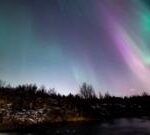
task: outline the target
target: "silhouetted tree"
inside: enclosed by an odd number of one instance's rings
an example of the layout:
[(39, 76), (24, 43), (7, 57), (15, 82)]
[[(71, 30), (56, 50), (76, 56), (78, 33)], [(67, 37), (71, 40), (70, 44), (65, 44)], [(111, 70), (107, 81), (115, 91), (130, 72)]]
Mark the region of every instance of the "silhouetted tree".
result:
[(55, 96), (56, 94), (56, 92), (54, 88), (48, 90), (48, 95)]
[(107, 99), (111, 98), (111, 96), (108, 91), (106, 92), (104, 97)]
[(95, 98), (96, 96), (95, 92), (92, 86), (87, 84), (88, 83), (83, 83), (80, 89), (80, 93), (79, 94), (82, 98), (86, 99)]
[(148, 93), (147, 92), (143, 92), (142, 95), (143, 96), (147, 97), (148, 95)]
[(99, 99), (103, 99), (103, 96), (101, 92), (99, 92)]

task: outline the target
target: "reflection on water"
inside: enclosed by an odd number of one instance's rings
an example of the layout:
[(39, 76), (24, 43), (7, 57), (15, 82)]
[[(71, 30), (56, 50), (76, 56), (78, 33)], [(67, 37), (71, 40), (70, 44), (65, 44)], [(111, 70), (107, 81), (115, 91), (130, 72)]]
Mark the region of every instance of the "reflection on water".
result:
[(43, 132), (39, 133), (23, 133), (25, 134), (19, 133), (0, 133), (0, 135), (150, 135), (150, 120), (146, 119), (118, 119), (112, 121), (100, 124), (100, 123), (77, 124), (69, 124), (56, 126), (55, 128), (49, 128)]

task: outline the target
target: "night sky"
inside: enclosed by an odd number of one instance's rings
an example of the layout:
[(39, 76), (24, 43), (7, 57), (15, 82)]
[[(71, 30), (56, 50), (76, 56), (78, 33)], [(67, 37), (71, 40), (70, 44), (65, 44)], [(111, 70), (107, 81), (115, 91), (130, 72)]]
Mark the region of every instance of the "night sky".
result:
[(19, 84), (36, 83), (38, 86), (45, 85), (46, 87), (55, 88), (60, 94), (77, 93), (81, 84), (85, 82), (92, 84), (96, 91), (96, 92), (100, 91), (104, 93), (107, 91), (114, 95), (125, 95), (138, 94), (144, 91), (149, 92), (150, 88), (150, 0), (0, 0), (0, 79), (1, 79), (14, 86)]

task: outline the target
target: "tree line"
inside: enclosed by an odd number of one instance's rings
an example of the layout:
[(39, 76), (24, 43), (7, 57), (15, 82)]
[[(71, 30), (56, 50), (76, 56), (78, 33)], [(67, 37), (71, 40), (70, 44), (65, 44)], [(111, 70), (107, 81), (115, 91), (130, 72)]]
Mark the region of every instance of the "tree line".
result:
[(53, 108), (54, 112), (59, 114), (59, 110), (58, 112), (56, 108), (60, 108), (60, 110), (64, 110), (64, 114), (61, 115), (65, 115), (68, 110), (74, 111), (80, 115), (89, 116), (87, 117), (106, 118), (120, 117), (141, 116), (150, 116), (150, 96), (146, 93), (141, 94), (143, 95), (138, 95), (127, 97), (119, 97), (111, 96), (108, 92), (104, 95), (101, 94), (101, 93), (97, 96), (92, 86), (86, 83), (83, 83), (79, 90), (78, 94), (74, 95), (70, 93), (70, 94), (66, 96), (58, 93), (53, 89), (46, 90), (44, 86), (39, 88), (34, 84), (18, 85), (20, 86), (14, 87), (9, 86), (11, 85), (6, 85), (4, 82), (0, 81), (0, 100), (6, 101), (4, 102), (7, 103), (12, 103), (11, 109), (14, 111), (23, 110), (37, 109), (46, 107), (47, 108)]

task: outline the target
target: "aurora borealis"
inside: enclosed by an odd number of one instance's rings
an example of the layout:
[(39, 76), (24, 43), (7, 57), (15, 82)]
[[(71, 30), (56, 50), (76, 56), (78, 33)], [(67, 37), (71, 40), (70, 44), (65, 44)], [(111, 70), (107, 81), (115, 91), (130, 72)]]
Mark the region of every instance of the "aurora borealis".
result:
[(104, 94), (108, 90), (111, 94), (118, 95), (127, 95), (138, 94), (144, 91), (150, 92), (150, 9), (150, 4), (149, 0), (12, 0), (1, 0), (0, 3), (0, 79), (4, 80), (12, 85), (15, 85), (27, 83), (35, 83), (39, 86), (43, 84), (47, 87), (54, 88), (59, 92), (64, 94), (73, 93), (77, 93), (80, 85), (85, 82), (92, 84), (96, 91), (100, 91)]

